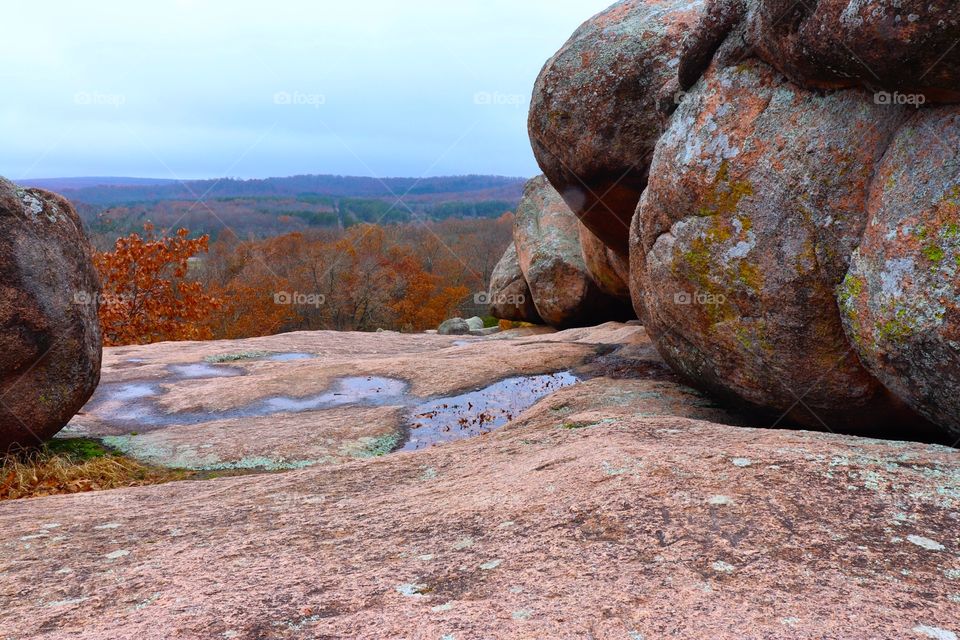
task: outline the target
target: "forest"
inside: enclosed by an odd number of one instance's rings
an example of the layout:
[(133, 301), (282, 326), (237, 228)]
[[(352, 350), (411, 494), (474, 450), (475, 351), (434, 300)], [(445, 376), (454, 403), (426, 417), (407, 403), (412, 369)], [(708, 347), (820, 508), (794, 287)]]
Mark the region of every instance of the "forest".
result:
[(253, 337), (298, 330), (419, 331), (435, 327), (450, 315), (486, 315), (486, 308), (477, 297), (486, 290), (493, 269), (511, 237), (513, 214), (509, 212), (494, 219), (462, 219), (385, 225), (364, 223), (338, 228), (289, 233), (267, 238), (244, 240), (225, 228), (215, 240), (182, 228), (172, 233), (160, 232), (148, 222), (141, 231), (116, 239), (111, 248), (95, 251), (94, 260), (102, 282), (99, 310), (105, 345), (139, 344), (170, 340), (198, 340)]

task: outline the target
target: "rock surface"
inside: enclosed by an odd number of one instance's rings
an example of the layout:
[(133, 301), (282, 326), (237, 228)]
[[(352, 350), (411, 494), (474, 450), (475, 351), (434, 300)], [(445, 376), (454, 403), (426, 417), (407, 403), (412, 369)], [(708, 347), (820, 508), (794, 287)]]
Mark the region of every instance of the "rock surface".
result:
[(451, 318), (441, 323), (437, 330), (439, 335), (466, 335), (470, 333), (471, 328), (467, 321), (461, 318)]
[(528, 123), (533, 150), (542, 170), (582, 222), (608, 246), (626, 260), (630, 221), (647, 180), (651, 154), (665, 124), (656, 104), (662, 89), (675, 77), (680, 45), (684, 35), (696, 24), (703, 4), (695, 0), (621, 0), (580, 27), (556, 55), (547, 62), (535, 85)]
[(629, 304), (630, 299), (629, 276), (629, 266), (628, 261), (622, 258), (614, 251), (608, 247), (587, 228), (581, 223), (578, 228), (581, 248), (588, 273), (594, 282), (601, 291), (609, 296), (619, 299)]
[(927, 418), (950, 429), (960, 439), (960, 292), (960, 126), (960, 113), (954, 108), (943, 108), (920, 111), (898, 132), (877, 171), (869, 203), (869, 224), (839, 294), (846, 327), (861, 360), (890, 390)]
[(101, 359), (101, 339), (97, 314), (99, 291), (99, 282), (91, 260), (91, 252), (80, 221), (72, 206), (60, 196), (37, 189), (23, 189), (0, 177), (0, 275), (2, 298), (0, 309), (0, 452), (19, 446), (35, 446), (56, 434), (84, 404), (97, 386)]
[[(632, 303), (666, 360), (685, 378), (730, 404), (750, 408), (790, 423), (820, 427), (886, 424), (907, 437), (937, 429), (960, 436), (960, 384), (954, 311), (957, 275), (950, 261), (952, 228), (960, 223), (960, 212), (948, 204), (958, 179), (952, 163), (960, 106), (930, 108), (930, 103), (960, 102), (960, 11), (953, 2), (823, 0), (807, 4), (783, 0), (714, 0), (686, 2), (636, 0), (619, 2), (584, 24), (546, 65), (536, 85), (529, 123), (531, 143), (543, 170), (592, 235), (582, 236), (583, 253), (594, 281), (609, 295), (623, 296), (616, 276), (623, 264), (623, 238), (614, 227), (630, 220), (628, 281)], [(906, 240), (917, 224), (940, 236), (937, 242)], [(847, 290), (837, 293), (862, 242)], [(948, 152), (926, 148), (947, 139)], [(930, 269), (914, 272), (924, 259)]]
[(492, 273), (489, 290), (490, 314), (495, 317), (500, 319), (538, 324), (543, 322), (536, 309), (531, 292), (520, 268), (516, 248), (512, 240), (503, 256)]
[(513, 236), (519, 264), (539, 315), (548, 324), (555, 327), (567, 327), (594, 324), (607, 320), (622, 320), (632, 315), (628, 305), (603, 293), (589, 274), (580, 243), (577, 219), (563, 200), (542, 175), (529, 181), (517, 210)]
[(883, 92), (889, 99), (894, 100), (893, 91), (905, 97), (918, 94), (931, 102), (960, 102), (960, 51), (957, 46), (960, 36), (960, 8), (954, 0), (879, 0), (871, 2), (852, 0), (821, 0), (811, 3), (788, 0), (758, 0), (749, 16), (750, 40), (758, 56), (778, 68), (799, 84), (813, 88), (862, 87)]
[(808, 426), (861, 423), (868, 427), (888, 418), (895, 426), (911, 418), (896, 410), (886, 391), (860, 364), (843, 331), (835, 295), (866, 222), (866, 195), (874, 168), (897, 128), (908, 116), (903, 110), (873, 103), (863, 94), (848, 92), (819, 95), (783, 82), (782, 76), (763, 63), (755, 61), (711, 70), (679, 106), (658, 146), (649, 183), (635, 217), (631, 261), (637, 309), (668, 361), (685, 375), (722, 397), (742, 400)]
[[(325, 388), (311, 376), (366, 375), (406, 377), (414, 394), (441, 393), (498, 379), (510, 365), (532, 373), (574, 367), (584, 381), (551, 394), (493, 433), (412, 453), (398, 453), (364, 461), (346, 456), (294, 471), (0, 503), (0, 627), (8, 638), (390, 638), (798, 638), (948, 638), (960, 632), (956, 611), (960, 590), (960, 463), (956, 451), (935, 445), (722, 425), (731, 417), (673, 379), (639, 326), (610, 324), (591, 329), (518, 331), (464, 341), (432, 335), (305, 333), (222, 343), (163, 344), (106, 350), (104, 381), (135, 381), (210, 357), (260, 352), (311, 353), (313, 359), (239, 359), (221, 365), (242, 369), (246, 375), (171, 384), (165, 401), (171, 411), (235, 405), (263, 394)], [(389, 418), (362, 407), (343, 406), (339, 422), (321, 410), (302, 420), (283, 414), (249, 431), (224, 428), (221, 441), (200, 429), (194, 443), (268, 448), (281, 445), (267, 426), (292, 439), (337, 448), (341, 433), (376, 433), (364, 421), (395, 429)]]
[[(485, 338), (380, 333), (303, 332), (239, 341), (169, 343), (106, 349), (102, 383), (96, 394), (64, 431), (64, 435), (105, 438), (108, 444), (141, 461), (168, 467), (206, 471), (245, 469), (293, 469), (318, 464), (334, 464), (375, 454), (380, 447), (395, 448), (412, 434), (409, 428), (418, 405), (442, 398), (452, 406), (461, 392), (492, 387), (503, 380), (569, 371), (585, 379), (609, 375), (632, 377), (623, 383), (622, 393), (649, 415), (680, 415), (726, 422), (739, 422), (678, 383), (639, 326), (610, 324), (558, 333), (543, 327), (506, 332)], [(514, 415), (519, 386), (496, 395), (483, 413), (495, 413), (498, 402)], [(466, 410), (453, 416), (450, 422), (477, 418), (479, 413)]]

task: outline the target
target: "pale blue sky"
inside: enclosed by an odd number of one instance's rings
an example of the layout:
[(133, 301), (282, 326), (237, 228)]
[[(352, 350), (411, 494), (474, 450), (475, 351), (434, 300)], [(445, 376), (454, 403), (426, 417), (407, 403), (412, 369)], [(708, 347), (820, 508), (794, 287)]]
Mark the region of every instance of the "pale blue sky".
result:
[(5, 0), (0, 55), (0, 173), (12, 179), (75, 176), (134, 176), (168, 178), (261, 177), (311, 173), (389, 176), (410, 176), (476, 173), (527, 176), (538, 172), (526, 137), (526, 114), (532, 85), (542, 65), (583, 21), (607, 6), (613, 0), (258, 0), (90, 0)]

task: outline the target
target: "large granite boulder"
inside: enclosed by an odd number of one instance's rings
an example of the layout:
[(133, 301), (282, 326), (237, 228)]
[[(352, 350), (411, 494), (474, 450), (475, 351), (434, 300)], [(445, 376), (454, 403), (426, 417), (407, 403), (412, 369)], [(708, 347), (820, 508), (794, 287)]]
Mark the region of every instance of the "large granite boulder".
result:
[(580, 27), (558, 53), (545, 64), (534, 89), (528, 124), (533, 150), (542, 170), (576, 215), (601, 241), (626, 259), (629, 223), (646, 182), (652, 152), (665, 123), (656, 105), (664, 92), (671, 95), (682, 37), (697, 21), (703, 4), (696, 0), (621, 0)]
[(910, 100), (911, 96), (922, 95), (926, 102), (959, 102), (960, 98), (960, 7), (955, 0), (820, 0), (812, 2), (789, 0), (761, 0), (753, 3), (748, 20), (749, 39), (757, 56), (781, 70), (793, 80), (807, 87), (828, 88), (861, 86), (877, 92), (878, 101)]
[(877, 420), (901, 417), (890, 408), (888, 393), (860, 364), (845, 336), (834, 296), (866, 221), (865, 202), (870, 177), (890, 138), (907, 116), (906, 111), (876, 104), (861, 92), (842, 92), (823, 95), (797, 88), (761, 61), (752, 61), (733, 67), (712, 68), (680, 106), (656, 149), (650, 181), (635, 218), (631, 261), (638, 311), (668, 360), (679, 371), (721, 396), (742, 400), (809, 426), (875, 424)]
[(946, 157), (957, 149), (958, 107), (916, 112), (925, 103), (960, 102), (960, 8), (953, 2), (819, 0), (808, 4), (782, 0), (713, 0), (686, 2), (636, 0), (619, 2), (583, 25), (545, 67), (534, 90), (529, 123), (532, 147), (547, 177), (583, 223), (581, 250), (595, 284), (611, 297), (622, 296), (623, 224), (630, 221), (628, 282), (634, 307), (667, 361), (690, 382), (730, 402), (766, 413), (773, 423), (790, 422), (816, 427), (856, 429), (887, 425), (900, 434), (921, 434), (934, 424), (960, 434), (960, 379), (954, 309), (958, 265), (951, 261), (954, 226), (960, 224), (954, 196), (956, 170)]
[(490, 314), (496, 318), (538, 324), (542, 322), (534, 304), (532, 295), (521, 270), (515, 245), (512, 240), (503, 256), (492, 272), (489, 294)]
[(608, 320), (622, 320), (631, 316), (629, 306), (603, 293), (588, 272), (580, 244), (577, 218), (545, 177), (540, 176), (528, 182), (517, 210), (514, 231), (514, 241), (521, 270), (530, 290), (537, 312), (544, 322), (555, 327), (567, 327), (594, 324)]
[(629, 275), (629, 262), (605, 244), (582, 223), (579, 226), (579, 236), (581, 249), (583, 254), (588, 273), (600, 290), (607, 295), (623, 300), (627, 304), (630, 300)]
[(922, 415), (960, 435), (960, 283), (960, 113), (955, 107), (920, 111), (898, 132), (877, 171), (868, 207), (869, 224), (839, 294), (845, 325), (861, 361), (880, 381)]
[(101, 337), (98, 319), (99, 281), (91, 259), (91, 251), (80, 221), (71, 204), (60, 196), (37, 189), (23, 189), (0, 177), (0, 297), (0, 453), (15, 447), (35, 446), (55, 435), (84, 404), (100, 381)]

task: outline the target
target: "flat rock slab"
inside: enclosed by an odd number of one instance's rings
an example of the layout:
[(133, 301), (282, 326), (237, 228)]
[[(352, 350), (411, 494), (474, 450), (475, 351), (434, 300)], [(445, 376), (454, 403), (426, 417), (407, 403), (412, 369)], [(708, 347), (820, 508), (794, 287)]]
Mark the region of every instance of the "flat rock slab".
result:
[(601, 419), (597, 410), (557, 418), (549, 408), (490, 435), (413, 453), (272, 475), (247, 476), (0, 504), (0, 598), (0, 624), (7, 638), (696, 638), (949, 638), (960, 630), (957, 613), (960, 594), (960, 469), (956, 452), (939, 446), (879, 441), (827, 434), (749, 429), (671, 417)]
[[(355, 357), (335, 350), (365, 343), (367, 356), (354, 356), (379, 375), (400, 375), (420, 350), (422, 378), (407, 378), (425, 396), (455, 390), (446, 358), (468, 377), (486, 369), (481, 347), (496, 352), (503, 371), (523, 370), (527, 348), (539, 358), (584, 346), (594, 355), (579, 365), (583, 382), (552, 392), (496, 432), (409, 453), (400, 452), (363, 461), (344, 454), (327, 464), (273, 473), (0, 503), (0, 638), (952, 638), (960, 634), (960, 455), (946, 447), (802, 431), (756, 429), (719, 423), (739, 421), (661, 371), (662, 364), (637, 326), (613, 324), (561, 333), (474, 339), (455, 348), (448, 337), (340, 335), (338, 346), (323, 336), (293, 336), (297, 349), (334, 361)], [(177, 356), (183, 364), (203, 360), (192, 349), (222, 350), (223, 344), (144, 347), (121, 354), (108, 351), (106, 376), (122, 376), (121, 358), (158, 358), (163, 371)], [(260, 430), (214, 424), (191, 440), (190, 425), (150, 433), (175, 433), (193, 447), (212, 437), (218, 451), (254, 446)], [(321, 431), (286, 434), (288, 416), (274, 416), (274, 436), (261, 431), (266, 452), (315, 447), (320, 456)], [(233, 398), (233, 385), (287, 362), (235, 362), (247, 375), (217, 379), (221, 396)], [(340, 407), (341, 423), (385, 424), (389, 407)], [(616, 352), (596, 345), (625, 343)], [(575, 358), (548, 362), (568, 367)]]
[(254, 469), (279, 470), (342, 462), (379, 453), (403, 443), (410, 416), (418, 404), (489, 386), (505, 378), (555, 373), (587, 365), (599, 352), (631, 345), (645, 346), (650, 363), (660, 362), (641, 326), (612, 323), (598, 327), (560, 332), (547, 329), (518, 330), (481, 338), (383, 332), (375, 333), (303, 332), (248, 340), (174, 343), (106, 349), (101, 386), (91, 401), (62, 434), (103, 438), (107, 444), (139, 460), (168, 467), (203, 470)]

